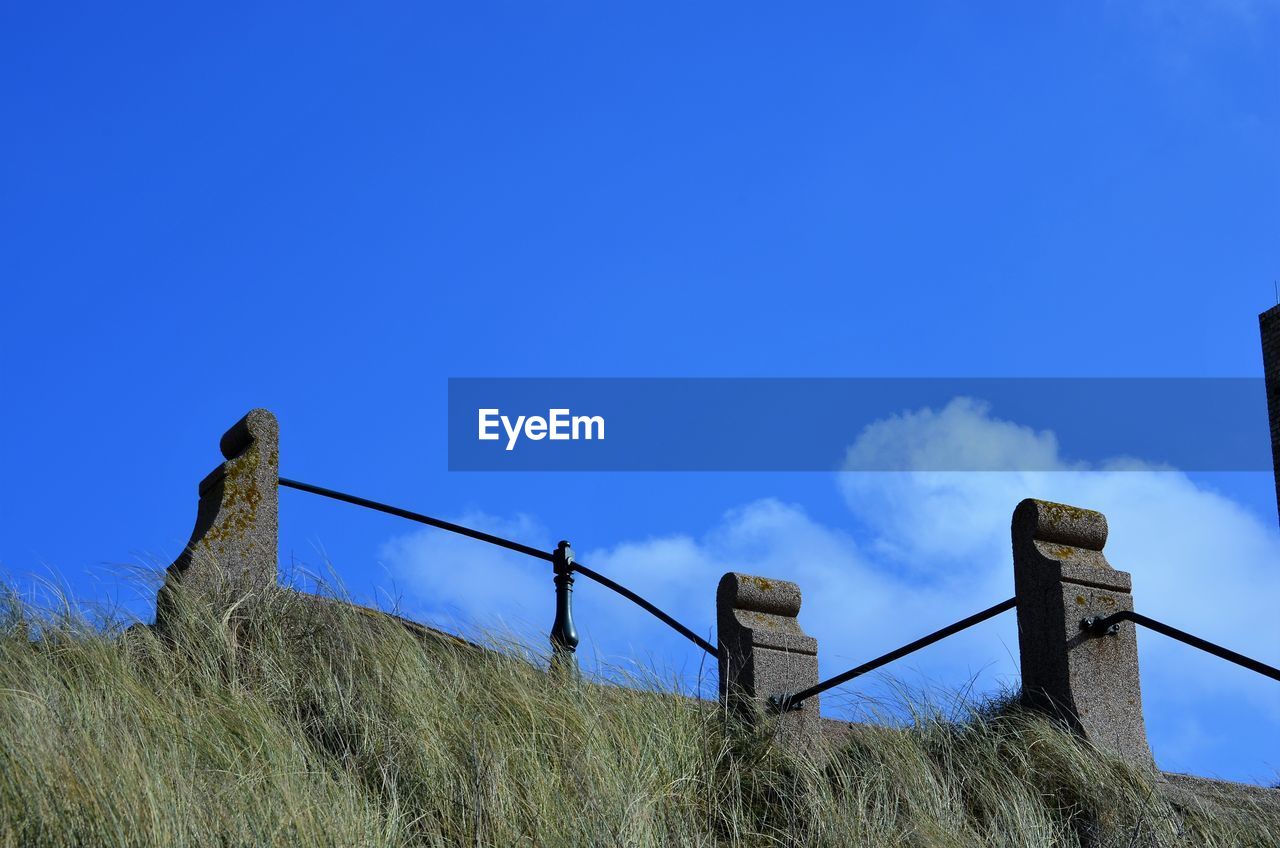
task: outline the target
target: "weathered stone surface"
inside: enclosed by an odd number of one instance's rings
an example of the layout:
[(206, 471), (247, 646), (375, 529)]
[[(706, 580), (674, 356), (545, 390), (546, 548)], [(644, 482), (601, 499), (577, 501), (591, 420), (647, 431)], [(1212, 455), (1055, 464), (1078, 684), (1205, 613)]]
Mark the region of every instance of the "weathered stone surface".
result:
[(1093, 743), (1136, 764), (1154, 768), (1143, 721), (1134, 623), (1120, 622), (1114, 634), (1096, 635), (1082, 629), (1082, 620), (1133, 609), (1129, 574), (1113, 569), (1101, 552), (1107, 537), (1106, 519), (1101, 513), (1028, 498), (1018, 505), (1013, 515), (1012, 532), (1023, 694), (1026, 703), (1059, 715)]
[(277, 420), (267, 409), (253, 409), (223, 435), (220, 445), (225, 460), (199, 483), (199, 501), (195, 526), (183, 552), (169, 567), (157, 603), (157, 624), (162, 625), (171, 601), (171, 593), (179, 583), (186, 588), (214, 590), (221, 595), (253, 593), (273, 586), (277, 583), (279, 442)]
[[(723, 702), (742, 718), (753, 722), (769, 712), (768, 698), (797, 692), (818, 683), (817, 641), (803, 632), (797, 620), (801, 602), (799, 587), (795, 583), (730, 572), (723, 576), (717, 589), (717, 623), (719, 644), (720, 695)], [(815, 752), (820, 743), (819, 697), (813, 697), (799, 707), (777, 717), (779, 742), (800, 752)]]
[(1266, 391), (1267, 397), (1278, 509), (1280, 509), (1280, 304), (1259, 315)]
[(1280, 815), (1280, 789), (1220, 780), (1171, 772), (1162, 772), (1158, 788), (1167, 799), (1180, 806), (1187, 807), (1198, 805), (1234, 812), (1248, 814), (1262, 809), (1273, 815)]
[(1019, 504), (1014, 513), (1014, 534), (1046, 543), (1056, 543), (1085, 550), (1102, 552), (1108, 536), (1108, 527), (1105, 515), (1099, 512), (1042, 500), (1026, 499)]

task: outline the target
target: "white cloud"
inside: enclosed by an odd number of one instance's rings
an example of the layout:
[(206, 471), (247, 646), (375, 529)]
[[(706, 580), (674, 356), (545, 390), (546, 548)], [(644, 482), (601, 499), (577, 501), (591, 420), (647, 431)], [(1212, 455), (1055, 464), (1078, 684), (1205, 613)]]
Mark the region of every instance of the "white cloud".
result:
[(943, 469), (957, 471), (1040, 469), (1057, 470), (1063, 467), (1056, 436), (1048, 431), (1037, 432), (1030, 428), (989, 417), (989, 404), (961, 396), (939, 411), (928, 408), (893, 415), (866, 426), (846, 452), (845, 469), (850, 471), (884, 469)]
[[(1084, 471), (1081, 464), (1058, 459), (1059, 471), (862, 473), (841, 474), (841, 486), (849, 507), (873, 529), (883, 565), (915, 576), (927, 585), (972, 582), (975, 587), (1011, 586), (1009, 519), (1014, 504), (1028, 496), (1085, 506), (1106, 513), (1111, 531), (1105, 554), (1113, 565), (1134, 575), (1135, 606), (1142, 612), (1248, 654), (1274, 659), (1280, 652), (1280, 636), (1271, 611), (1280, 607), (1280, 537), (1274, 528), (1221, 494), (1197, 487), (1184, 474), (1167, 471)], [(959, 399), (939, 413), (921, 413), (905, 419), (898, 451), (914, 451), (926, 468), (939, 444), (985, 463), (992, 453), (991, 442), (1010, 436), (1009, 445), (1021, 444), (1037, 463), (1044, 461), (1050, 433), (1032, 437), (1010, 423), (991, 419), (985, 408)], [(1280, 721), (1280, 693), (1268, 682), (1216, 660), (1202, 667), (1190, 649), (1148, 632), (1141, 635), (1145, 673), (1178, 679), (1189, 661), (1198, 667), (1198, 678), (1178, 688), (1185, 693), (1207, 685), (1252, 700)], [(1024, 459), (1009, 452), (1009, 467), (1020, 467)], [(957, 440), (957, 432), (972, 442)]]
[[(1280, 657), (1280, 636), (1274, 611), (1280, 607), (1280, 536), (1270, 522), (1176, 472), (1091, 470), (1062, 458), (1054, 435), (992, 418), (983, 405), (960, 398), (939, 411), (919, 410), (867, 427), (848, 451), (853, 468), (891, 461), (910, 467), (937, 467), (940, 457), (962, 467), (1060, 469), (1039, 471), (849, 472), (838, 475), (838, 486), (860, 530), (859, 535), (815, 521), (800, 506), (766, 498), (731, 509), (702, 534), (648, 538), (579, 553), (592, 567), (621, 581), (709, 637), (715, 583), (725, 570), (738, 570), (797, 581), (804, 594), (801, 624), (819, 640), (823, 675), (836, 673), (1013, 595), (1009, 524), (1013, 507), (1026, 496), (1072, 503), (1106, 512), (1112, 532), (1105, 553), (1115, 567), (1132, 572), (1137, 610), (1272, 664)], [(1145, 705), (1157, 758), (1167, 767), (1266, 777), (1280, 762), (1280, 690), (1275, 683), (1152, 633), (1140, 632)], [(484, 623), (493, 609), (536, 624), (528, 633), (545, 634), (551, 611), (550, 576), (513, 555), (428, 530), (387, 543), (382, 556), (414, 587), (429, 613), (441, 609)], [(955, 689), (975, 678), (981, 691), (1017, 681), (1015, 614), (1009, 613), (890, 666), (893, 676)], [(579, 590), (576, 602), (586, 650), (613, 660), (630, 656), (696, 672), (700, 660), (688, 645), (634, 606), (605, 592)], [(545, 533), (523, 515), (509, 525), (488, 516), (467, 516), (462, 522), (551, 544)], [(876, 687), (869, 680), (825, 701), (829, 711)], [(1239, 734), (1223, 734), (1217, 724), (1224, 714), (1250, 726)], [(1231, 735), (1244, 754), (1227, 752)]]
[[(461, 631), (486, 630), (528, 635), (538, 632), (536, 624), (543, 616), (544, 601), (551, 592), (550, 566), (513, 552), (432, 528), (423, 528), (387, 541), (379, 550), (379, 559), (388, 564), (395, 578), (402, 580), (410, 609), (427, 620)], [(507, 520), (476, 511), (455, 517), (457, 523), (505, 537), (519, 539), (548, 550), (555, 546), (548, 533), (529, 516), (521, 514)]]

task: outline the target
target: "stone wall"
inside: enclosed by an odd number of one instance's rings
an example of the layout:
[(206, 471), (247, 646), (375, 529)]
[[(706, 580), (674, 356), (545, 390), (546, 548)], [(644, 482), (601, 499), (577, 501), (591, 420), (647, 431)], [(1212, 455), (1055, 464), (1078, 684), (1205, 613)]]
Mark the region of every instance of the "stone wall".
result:
[[(1099, 629), (1097, 621), (1133, 607), (1131, 575), (1111, 566), (1103, 553), (1108, 533), (1107, 519), (1100, 512), (1028, 498), (1014, 509), (1011, 530), (1024, 703), (1057, 716), (1091, 743), (1161, 777), (1171, 798), (1197, 798), (1217, 804), (1280, 804), (1280, 791), (1158, 773), (1145, 735), (1135, 625), (1127, 620)], [(163, 629), (176, 591), (205, 591), (236, 605), (240, 615), (252, 614), (252, 598), (277, 590), (279, 430), (273, 414), (256, 408), (227, 431), (220, 444), (225, 460), (200, 483), (195, 527), (188, 545), (168, 570), (157, 603), (157, 626)], [(769, 721), (779, 744), (802, 756), (821, 755), (823, 736), (838, 737), (841, 724), (820, 718), (817, 695), (795, 704), (787, 697), (819, 683), (817, 641), (800, 627), (801, 587), (787, 581), (729, 572), (721, 580), (716, 593), (721, 707), (747, 722)], [(395, 619), (422, 637), (457, 639), (421, 624)], [(561, 644), (572, 629), (570, 610), (558, 610), (557, 625)], [(572, 553), (562, 542), (557, 577), (566, 577)], [(1269, 357), (1280, 353), (1280, 312), (1272, 310), (1278, 322)], [(557, 583), (559, 604), (569, 604), (567, 588)], [(365, 609), (366, 614), (382, 618), (385, 614)]]

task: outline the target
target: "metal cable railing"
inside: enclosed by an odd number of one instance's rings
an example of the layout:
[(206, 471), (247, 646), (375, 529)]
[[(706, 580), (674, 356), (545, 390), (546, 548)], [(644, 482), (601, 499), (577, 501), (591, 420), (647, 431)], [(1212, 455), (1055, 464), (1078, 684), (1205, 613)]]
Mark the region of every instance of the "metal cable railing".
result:
[[(1017, 606), (1016, 598), (1011, 598), (987, 609), (961, 620), (872, 660), (801, 691), (772, 697), (769, 702), (779, 711), (798, 709), (804, 701), (868, 673)], [(1081, 622), (1081, 630), (1096, 636), (1113, 635), (1118, 632), (1119, 623), (1128, 620), (1272, 679), (1280, 682), (1280, 669), (1271, 666), (1180, 630), (1136, 612), (1126, 610), (1104, 617), (1085, 618)]]
[(798, 709), (804, 701), (870, 672), (874, 671), (894, 661), (1016, 607), (1016, 598), (1010, 598), (987, 609), (963, 619), (872, 660), (798, 692), (772, 697), (769, 702), (780, 712)]
[[(547, 552), (518, 542), (429, 516), (334, 490), (281, 477), (279, 485), (393, 515), (471, 538), (552, 563), (556, 593), (556, 615), (551, 634), (551, 642), (558, 653), (573, 653), (578, 643), (571, 607), (572, 575), (578, 573), (633, 602), (711, 655), (718, 656), (716, 646), (634, 591), (576, 561), (568, 542), (562, 541), (553, 552)], [(797, 709), (807, 700), (1016, 607), (1016, 598), (1010, 598), (799, 692), (776, 695), (769, 699), (773, 707), (782, 712)], [(1088, 618), (1081, 621), (1081, 630), (1098, 637), (1117, 633), (1120, 622), (1130, 621), (1272, 679), (1280, 682), (1280, 669), (1276, 668), (1133, 611), (1120, 611), (1109, 616)]]
[(1120, 622), (1128, 620), (1152, 630), (1250, 670), (1274, 680), (1280, 681), (1280, 669), (1271, 666), (1180, 630), (1144, 615), (1130, 610), (1124, 610), (1105, 617), (1083, 619), (1081, 629), (1095, 635), (1105, 635), (1114, 634)]
[(562, 541), (554, 552), (548, 552), (504, 538), (433, 517), (330, 489), (281, 477), (279, 485), (396, 516), (458, 534), (552, 563), (555, 575), (556, 599), (556, 616), (550, 639), (557, 651), (572, 653), (579, 642), (573, 622), (571, 600), (572, 574), (576, 572), (611, 590), (636, 604), (713, 656), (719, 654), (714, 645), (632, 590), (574, 560), (569, 543)]

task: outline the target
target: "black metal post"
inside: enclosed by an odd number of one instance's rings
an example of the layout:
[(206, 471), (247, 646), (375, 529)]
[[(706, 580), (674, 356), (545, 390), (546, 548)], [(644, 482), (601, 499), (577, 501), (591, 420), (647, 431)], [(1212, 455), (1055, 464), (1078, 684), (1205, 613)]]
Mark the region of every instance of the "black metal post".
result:
[(553, 652), (553, 664), (563, 665), (573, 669), (577, 668), (575, 652), (579, 642), (572, 616), (573, 555), (569, 541), (561, 540), (554, 552), (552, 560), (556, 593), (556, 612), (550, 635), (550, 639)]

